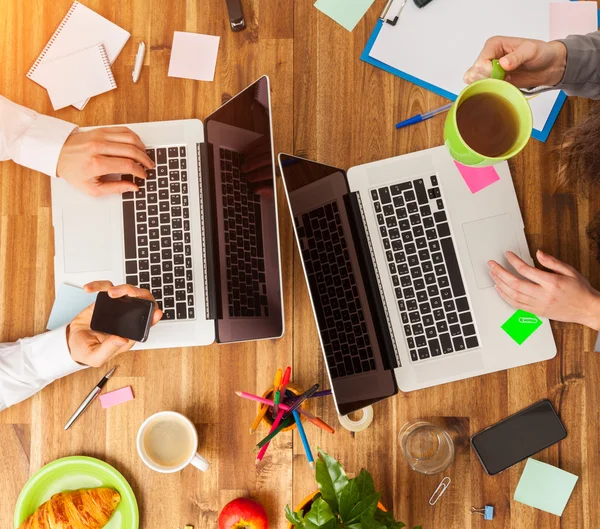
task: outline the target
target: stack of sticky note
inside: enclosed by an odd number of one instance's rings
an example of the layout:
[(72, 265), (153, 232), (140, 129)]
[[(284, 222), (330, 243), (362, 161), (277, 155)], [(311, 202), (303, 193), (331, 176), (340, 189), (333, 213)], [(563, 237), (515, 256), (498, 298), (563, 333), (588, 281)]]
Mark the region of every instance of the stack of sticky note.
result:
[(46, 88), (55, 110), (71, 105), (81, 110), (87, 103), (90, 97), (112, 90), (117, 87), (111, 66), (130, 37), (129, 33), (85, 6), (75, 1), (51, 38), (27, 74), (28, 78)]

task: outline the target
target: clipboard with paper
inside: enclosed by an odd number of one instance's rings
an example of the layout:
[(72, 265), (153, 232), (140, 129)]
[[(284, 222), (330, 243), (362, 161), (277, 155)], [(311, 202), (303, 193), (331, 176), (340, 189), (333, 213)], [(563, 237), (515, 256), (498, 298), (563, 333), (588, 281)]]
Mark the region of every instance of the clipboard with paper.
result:
[[(516, 36), (549, 41), (550, 31), (550, 3), (558, 0), (436, 0), (420, 10), (411, 0), (391, 0), (373, 32), (360, 58), (365, 61), (449, 99), (453, 101), (464, 87), (463, 74), (471, 66), (488, 38), (495, 35)], [(530, 101), (534, 119), (533, 137), (545, 142), (567, 97), (562, 91), (550, 91), (538, 95)]]

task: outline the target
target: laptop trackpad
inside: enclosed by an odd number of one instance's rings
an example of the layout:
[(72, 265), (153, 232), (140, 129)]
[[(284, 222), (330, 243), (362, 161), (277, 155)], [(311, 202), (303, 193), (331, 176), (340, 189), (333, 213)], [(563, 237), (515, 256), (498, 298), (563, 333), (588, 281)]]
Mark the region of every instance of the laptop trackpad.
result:
[(510, 267), (504, 253), (510, 251), (520, 256), (519, 248), (510, 214), (504, 214), (463, 224), (463, 228), (477, 284), (479, 289), (492, 287), (494, 283), (489, 273), (488, 260), (495, 260), (506, 268)]
[(84, 201), (86, 205), (71, 205), (63, 211), (64, 257), (64, 268), (66, 273), (75, 273), (111, 270), (112, 264), (110, 233), (110, 213), (104, 203), (96, 199), (92, 201)]

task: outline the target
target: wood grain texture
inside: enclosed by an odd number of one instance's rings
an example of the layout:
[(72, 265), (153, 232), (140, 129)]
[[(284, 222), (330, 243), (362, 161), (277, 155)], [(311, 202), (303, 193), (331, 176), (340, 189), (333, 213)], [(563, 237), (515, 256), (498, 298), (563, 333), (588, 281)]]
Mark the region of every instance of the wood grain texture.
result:
[[(68, 9), (71, 0), (0, 0), (0, 93), (18, 103), (81, 125), (102, 125), (207, 116), (218, 105), (264, 73), (271, 77), (275, 147), (344, 168), (441, 144), (443, 117), (397, 132), (393, 128), (396, 119), (442, 105), (443, 99), (358, 60), (385, 0), (378, 0), (351, 34), (312, 7), (313, 0), (247, 0), (243, 3), (249, 29), (239, 34), (230, 33), (223, 0), (185, 0), (180, 2), (87, 0), (85, 4), (133, 33), (113, 68), (119, 89), (92, 99), (82, 112), (69, 108), (54, 113), (44, 89), (25, 78), (25, 73)], [(252, 448), (256, 439), (247, 433), (255, 407), (234, 397), (236, 388), (260, 393), (271, 384), (276, 367), (292, 364), (295, 382), (305, 387), (327, 382), (307, 290), (292, 232), (288, 208), (278, 183), (286, 334), (281, 340), (230, 346), (151, 351), (124, 355), (114, 362), (119, 368), (108, 389), (132, 385), (137, 399), (106, 411), (94, 404), (67, 434), (61, 427), (104, 370), (89, 370), (58, 381), (27, 401), (0, 413), (0, 473), (9, 478), (0, 480), (0, 527), (11, 527), (13, 504), (29, 475), (56, 458), (77, 454), (96, 456), (116, 466), (132, 484), (140, 504), (142, 529), (175, 528), (190, 523), (198, 529), (214, 529), (221, 506), (238, 495), (249, 495), (265, 503), (273, 528), (284, 528), (284, 504), (298, 502), (316, 488), (296, 433), (282, 434), (271, 444), (260, 473), (255, 468)], [(594, 333), (573, 324), (553, 325), (560, 354), (554, 360), (396, 397), (377, 405), (374, 425), (358, 435), (341, 430), (332, 436), (309, 425), (305, 428), (314, 448), (319, 446), (339, 458), (353, 475), (366, 466), (373, 474), (383, 500), (404, 521), (426, 528), (592, 529), (600, 516), (600, 502), (596, 485), (600, 479), (600, 362), (593, 352)], [(49, 178), (7, 162), (0, 164), (0, 343), (43, 332), (53, 299), (51, 204)], [(588, 189), (575, 182), (555, 193), (556, 146), (566, 128), (586, 118), (592, 103), (572, 98), (567, 102), (546, 145), (533, 140), (510, 164), (531, 250), (541, 248), (580, 269), (599, 288), (600, 270), (585, 238), (585, 226), (600, 208), (600, 198), (583, 196)], [(492, 478), (486, 475), (468, 445), (468, 437), (480, 429), (546, 396), (557, 405), (570, 437), (536, 457), (581, 476), (562, 519), (513, 502), (512, 497), (524, 464)], [(201, 452), (213, 465), (204, 475), (191, 468), (169, 477), (151, 472), (136, 456), (135, 435), (144, 417), (166, 408), (183, 412), (197, 425)], [(411, 471), (397, 447), (397, 432), (406, 421), (421, 416), (446, 424), (457, 439), (456, 461), (448, 473), (454, 483), (434, 508), (427, 503), (441, 477), (420, 476)], [(166, 77), (172, 40), (174, 30), (221, 35), (215, 82), (205, 83)], [(130, 74), (140, 39), (149, 46), (139, 84), (131, 84)], [(338, 425), (333, 404), (325, 399), (311, 402), (311, 409), (334, 427)], [(492, 523), (468, 514), (471, 506), (495, 505), (497, 515)]]

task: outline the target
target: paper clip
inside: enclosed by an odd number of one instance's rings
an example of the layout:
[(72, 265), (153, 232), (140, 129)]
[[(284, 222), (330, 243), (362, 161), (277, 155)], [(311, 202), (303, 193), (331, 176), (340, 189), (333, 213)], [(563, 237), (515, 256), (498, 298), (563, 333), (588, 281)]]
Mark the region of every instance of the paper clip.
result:
[(451, 483), (451, 479), (449, 477), (445, 477), (440, 483), (429, 500), (429, 505), (435, 505), (440, 498), (445, 492)]
[(537, 318), (525, 317), (521, 317), (518, 319), (519, 323), (526, 324), (537, 324), (539, 320)]
[(472, 507), (470, 512), (472, 513), (470, 514), (479, 514), (483, 515), (485, 521), (486, 520), (493, 520), (494, 514), (494, 507), (488, 505), (483, 508), (479, 509)]

